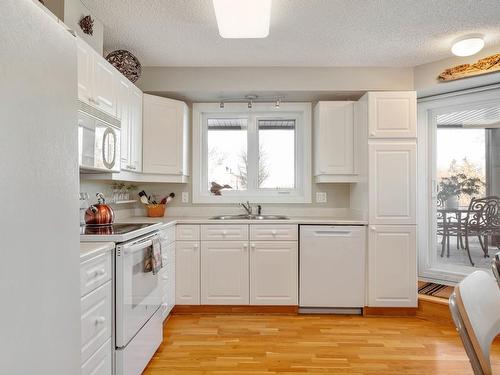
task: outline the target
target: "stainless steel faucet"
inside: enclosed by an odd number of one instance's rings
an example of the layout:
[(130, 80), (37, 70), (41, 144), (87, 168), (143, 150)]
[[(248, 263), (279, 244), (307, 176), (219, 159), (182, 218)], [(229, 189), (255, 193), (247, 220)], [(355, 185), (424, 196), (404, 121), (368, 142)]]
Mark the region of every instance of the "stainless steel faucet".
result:
[(246, 211), (248, 215), (252, 215), (252, 207), (249, 202), (248, 200), (246, 203), (240, 203), (239, 205), (245, 209), (245, 211)]

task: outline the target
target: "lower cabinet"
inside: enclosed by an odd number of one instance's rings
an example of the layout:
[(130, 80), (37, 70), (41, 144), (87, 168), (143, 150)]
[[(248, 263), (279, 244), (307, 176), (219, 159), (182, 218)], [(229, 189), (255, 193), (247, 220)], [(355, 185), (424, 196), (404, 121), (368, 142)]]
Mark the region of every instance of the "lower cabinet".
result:
[(112, 352), (111, 339), (108, 339), (106, 343), (96, 352), (82, 365), (81, 370), (81, 375), (112, 375)]
[(416, 226), (410, 225), (372, 225), (369, 230), (368, 253), (368, 306), (373, 307), (417, 307), (417, 278), (416, 245)]
[(212, 225), (178, 225), (177, 230), (176, 255), (176, 305), (298, 305), (298, 225), (271, 224), (247, 225), (238, 224)]
[(264, 241), (250, 243), (250, 304), (255, 305), (294, 305), (298, 304), (298, 245), (296, 241)]
[(175, 298), (176, 304), (183, 305), (195, 305), (200, 304), (200, 249), (198, 241), (176, 241), (175, 258)]
[(248, 304), (249, 298), (249, 272), (248, 241), (202, 241), (201, 246), (201, 304), (208, 304), (239, 305)]

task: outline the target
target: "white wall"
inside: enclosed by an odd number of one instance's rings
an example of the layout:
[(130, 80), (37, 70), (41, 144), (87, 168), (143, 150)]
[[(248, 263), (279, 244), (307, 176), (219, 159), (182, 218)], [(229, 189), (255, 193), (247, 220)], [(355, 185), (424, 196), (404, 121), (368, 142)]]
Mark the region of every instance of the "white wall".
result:
[(0, 103), (0, 152), (0, 190), (2, 198), (2, 208), (0, 218), (0, 299), (0, 373), (12, 375), (61, 375), (80, 374), (80, 309), (78, 208), (77, 117), (76, 47), (74, 38), (30, 0), (1, 0), (0, 5)]
[(498, 83), (500, 82), (500, 72), (492, 73), (453, 81), (443, 82), (438, 81), (437, 76), (446, 69), (462, 64), (473, 63), (480, 59), (491, 55), (500, 53), (500, 46), (488, 48), (473, 56), (465, 57), (458, 57), (454, 56), (447, 59), (414, 67), (414, 86), (419, 98), (423, 97), (468, 89)]

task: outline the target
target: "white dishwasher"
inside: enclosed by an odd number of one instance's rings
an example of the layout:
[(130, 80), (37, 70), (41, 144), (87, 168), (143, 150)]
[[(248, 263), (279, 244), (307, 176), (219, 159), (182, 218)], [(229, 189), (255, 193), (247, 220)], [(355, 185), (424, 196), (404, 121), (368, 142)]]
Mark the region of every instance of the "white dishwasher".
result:
[(361, 313), (365, 303), (365, 278), (366, 230), (364, 226), (300, 225), (300, 263), (299, 302), (300, 312), (320, 313), (324, 312), (353, 314)]

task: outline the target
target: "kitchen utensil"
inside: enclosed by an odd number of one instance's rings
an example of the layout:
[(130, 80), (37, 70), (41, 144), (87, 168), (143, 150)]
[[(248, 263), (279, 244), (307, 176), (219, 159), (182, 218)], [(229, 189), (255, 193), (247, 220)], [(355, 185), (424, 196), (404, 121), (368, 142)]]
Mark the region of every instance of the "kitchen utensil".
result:
[(114, 211), (109, 205), (105, 204), (105, 198), (101, 193), (97, 193), (98, 203), (89, 207), (85, 212), (85, 223), (88, 225), (109, 225), (113, 223), (114, 219)]

